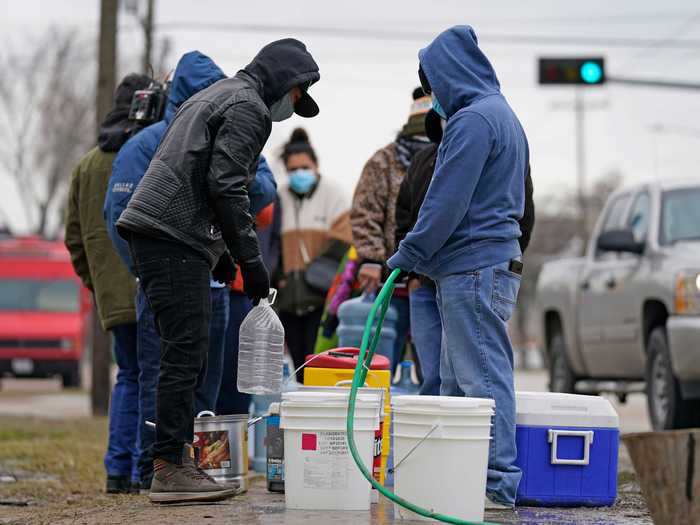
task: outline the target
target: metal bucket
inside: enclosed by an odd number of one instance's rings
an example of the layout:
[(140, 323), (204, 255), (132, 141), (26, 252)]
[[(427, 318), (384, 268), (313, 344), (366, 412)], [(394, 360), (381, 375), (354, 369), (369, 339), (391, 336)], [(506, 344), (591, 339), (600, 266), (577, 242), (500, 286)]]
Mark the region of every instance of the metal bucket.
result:
[(215, 416), (211, 411), (205, 411), (198, 414), (194, 423), (194, 446), (198, 452), (198, 466), (218, 482), (224, 483), (238, 481), (242, 490), (247, 491), (249, 486), (248, 479), (248, 414), (242, 414)]

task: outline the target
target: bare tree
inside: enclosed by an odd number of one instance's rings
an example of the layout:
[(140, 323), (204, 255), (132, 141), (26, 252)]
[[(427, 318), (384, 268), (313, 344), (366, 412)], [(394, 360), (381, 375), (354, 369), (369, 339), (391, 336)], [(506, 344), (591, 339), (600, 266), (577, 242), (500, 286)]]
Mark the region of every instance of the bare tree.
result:
[[(156, 79), (162, 80), (169, 73), (171, 65), (169, 61), (169, 56), (172, 50), (172, 39), (166, 35), (158, 37), (155, 21), (156, 0), (121, 0), (120, 5), (124, 10), (137, 24), (141, 31), (143, 39), (143, 48), (140, 58), (140, 66), (138, 70), (145, 74), (151, 75)], [(131, 66), (134, 61), (129, 58), (128, 50), (126, 50), (127, 64)], [(132, 66), (125, 69), (134, 69)]]
[(156, 79), (165, 79), (174, 67), (171, 60), (171, 54), (173, 46), (171, 38), (167, 35), (158, 39), (156, 50), (156, 56), (153, 68)]
[(75, 30), (50, 28), (41, 38), (27, 37), (21, 46), (6, 45), (0, 52), (0, 70), (5, 72), (0, 78), (0, 168), (14, 180), (28, 226), (35, 233), (48, 236), (51, 216), (56, 214), (64, 197), (71, 171), (79, 159), (95, 142), (93, 122), (94, 106), (94, 54)]

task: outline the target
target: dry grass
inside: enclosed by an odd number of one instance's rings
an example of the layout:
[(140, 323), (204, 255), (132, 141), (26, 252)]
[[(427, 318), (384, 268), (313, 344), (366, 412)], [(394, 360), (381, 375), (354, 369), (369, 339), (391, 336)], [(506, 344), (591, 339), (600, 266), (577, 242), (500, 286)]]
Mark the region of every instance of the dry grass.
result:
[(107, 496), (104, 492), (105, 477), (103, 459), (107, 438), (107, 423), (105, 418), (90, 418), (66, 420), (49, 420), (28, 418), (2, 417), (0, 421), (0, 470), (17, 472), (19, 481), (12, 483), (0, 483), (0, 500), (15, 500), (29, 503), (29, 507), (0, 506), (1, 514), (20, 516), (17, 520), (4, 521), (0, 518), (0, 523), (51, 523), (57, 514), (63, 515), (71, 508), (77, 509), (85, 505), (102, 505), (109, 507), (120, 504), (126, 496)]

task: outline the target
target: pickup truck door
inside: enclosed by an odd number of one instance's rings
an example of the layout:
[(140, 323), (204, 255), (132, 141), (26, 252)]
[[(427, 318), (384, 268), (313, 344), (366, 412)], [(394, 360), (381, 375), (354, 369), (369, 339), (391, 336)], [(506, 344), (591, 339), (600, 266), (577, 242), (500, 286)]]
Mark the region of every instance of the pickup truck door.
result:
[[(612, 309), (609, 303), (609, 283), (618, 269), (619, 255), (612, 253), (598, 253), (595, 249), (595, 243), (591, 244), (593, 252), (589, 257), (579, 285), (578, 317), (578, 331), (584, 363), (591, 378), (609, 377), (612, 363), (616, 361), (609, 353), (605, 339), (605, 330), (607, 326), (607, 319)], [(596, 235), (609, 230), (623, 228), (631, 198), (629, 193), (617, 195), (607, 206), (601, 228)]]
[[(606, 314), (602, 323), (604, 345), (607, 350), (605, 361), (610, 368), (610, 374), (615, 377), (634, 378), (641, 379), (644, 375), (644, 367), (645, 359), (642, 342), (642, 303), (641, 299), (645, 285), (645, 277), (649, 271), (649, 259), (643, 255), (624, 253), (617, 256), (606, 278), (603, 298), (606, 304), (605, 308)], [(651, 200), (649, 193), (644, 189), (635, 196), (623, 227), (633, 230), (636, 239), (641, 241), (647, 239), (649, 227)]]

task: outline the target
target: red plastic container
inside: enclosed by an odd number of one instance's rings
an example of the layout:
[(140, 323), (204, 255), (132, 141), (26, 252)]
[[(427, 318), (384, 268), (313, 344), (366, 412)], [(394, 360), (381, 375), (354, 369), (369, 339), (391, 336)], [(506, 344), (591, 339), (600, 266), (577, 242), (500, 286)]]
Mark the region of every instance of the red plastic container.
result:
[[(314, 354), (306, 356), (306, 362), (308, 363), (305, 368), (353, 369), (357, 367), (360, 350), (356, 348), (348, 347), (334, 349), (322, 355)], [(386, 357), (381, 355), (375, 354), (372, 359), (370, 369), (375, 370), (389, 370), (390, 366), (390, 360)]]

